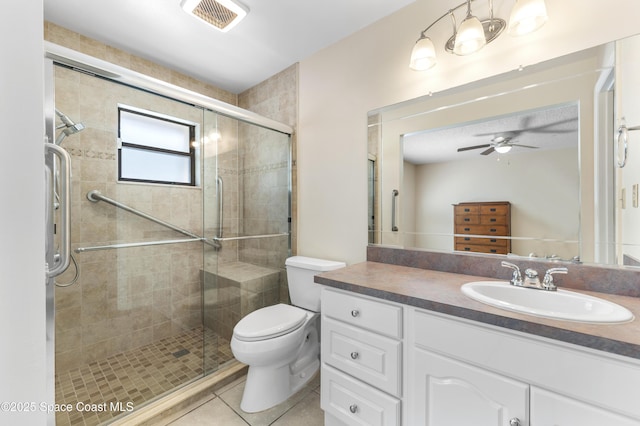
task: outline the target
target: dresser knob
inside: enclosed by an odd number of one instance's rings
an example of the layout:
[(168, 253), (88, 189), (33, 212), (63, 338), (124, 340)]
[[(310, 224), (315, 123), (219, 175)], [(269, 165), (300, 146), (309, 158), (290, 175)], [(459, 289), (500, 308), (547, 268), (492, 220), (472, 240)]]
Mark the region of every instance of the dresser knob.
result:
[(521, 424), (520, 420), (516, 417), (513, 418), (509, 420), (509, 426), (521, 426)]
[(356, 317), (358, 317), (360, 313), (359, 310), (355, 309), (351, 311), (351, 316), (355, 318)]
[[(358, 410), (358, 406), (355, 404), (351, 404), (349, 408), (350, 412), (355, 414)], [(517, 424), (516, 426), (518, 426)]]
[(359, 353), (354, 351), (353, 353), (352, 351), (350, 355), (353, 360), (357, 359), (359, 357)]

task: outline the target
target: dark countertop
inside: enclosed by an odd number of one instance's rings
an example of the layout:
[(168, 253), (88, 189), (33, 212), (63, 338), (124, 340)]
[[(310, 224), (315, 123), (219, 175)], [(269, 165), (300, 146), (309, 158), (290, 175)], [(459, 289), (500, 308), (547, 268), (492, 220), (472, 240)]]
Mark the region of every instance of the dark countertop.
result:
[(640, 298), (572, 289), (571, 291), (595, 296), (618, 304), (630, 310), (635, 315), (635, 321), (619, 324), (594, 324), (550, 319), (503, 310), (474, 300), (463, 294), (460, 289), (463, 284), (474, 281), (490, 281), (486, 277), (458, 274), (369, 261), (316, 275), (315, 281), (320, 284), (411, 306), (539, 336), (624, 356), (640, 359)]

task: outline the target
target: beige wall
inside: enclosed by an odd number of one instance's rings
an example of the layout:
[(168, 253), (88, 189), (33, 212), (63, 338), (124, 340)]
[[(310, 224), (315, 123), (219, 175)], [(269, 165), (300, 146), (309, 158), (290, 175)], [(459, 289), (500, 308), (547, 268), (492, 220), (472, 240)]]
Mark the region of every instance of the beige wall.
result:
[[(367, 238), (366, 205), (367, 111), (511, 70), (634, 34), (639, 30), (635, 24), (640, 16), (640, 8), (635, 0), (620, 0), (604, 4), (598, 0), (582, 1), (578, 9), (572, 2), (547, 1), (550, 20), (543, 29), (527, 37), (515, 38), (504, 35), (476, 55), (465, 57), (441, 54), (437, 67), (427, 72), (414, 72), (408, 68), (410, 51), (421, 30), (445, 11), (440, 2), (419, 1), (300, 62), (300, 113), (298, 133), (299, 203), (299, 254), (330, 258), (354, 263), (365, 260)], [(443, 42), (449, 35), (450, 25), (434, 26), (433, 37)], [(504, 1), (502, 16), (508, 15), (508, 9), (513, 2)]]

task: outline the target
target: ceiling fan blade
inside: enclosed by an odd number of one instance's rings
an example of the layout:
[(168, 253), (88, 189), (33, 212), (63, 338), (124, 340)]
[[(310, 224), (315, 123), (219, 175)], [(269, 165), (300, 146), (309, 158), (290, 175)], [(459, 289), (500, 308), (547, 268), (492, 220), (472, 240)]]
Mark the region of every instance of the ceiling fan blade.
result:
[(495, 149), (492, 145), (492, 147), (482, 152), (481, 155), (488, 155), (494, 152), (495, 150)]
[(461, 152), (469, 150), (484, 148), (489, 147), (492, 145), (490, 144), (484, 144), (482, 145), (472, 146), (460, 148), (457, 149), (457, 152)]
[(526, 148), (538, 149), (540, 147), (532, 146), (517, 144), (509, 144), (512, 146), (516, 146)]

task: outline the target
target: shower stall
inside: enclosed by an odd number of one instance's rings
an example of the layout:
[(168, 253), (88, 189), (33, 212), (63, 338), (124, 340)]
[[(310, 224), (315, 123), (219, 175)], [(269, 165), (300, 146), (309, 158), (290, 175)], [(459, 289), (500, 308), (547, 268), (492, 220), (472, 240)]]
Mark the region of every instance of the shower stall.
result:
[[(241, 318), (255, 309), (288, 300), (284, 261), (291, 253), (291, 130), (286, 126), (192, 92), (185, 91), (55, 45), (47, 45), (47, 152), (54, 151), (62, 160), (46, 155), (49, 179), (52, 231), (49, 262), (65, 272), (48, 281), (48, 323), (56, 404), (74, 406), (73, 410), (56, 412), (56, 425), (108, 423), (225, 366), (233, 359), (229, 346), (232, 329)], [(162, 146), (175, 129), (185, 135), (184, 148)], [(95, 411), (81, 407), (105, 407)]]

